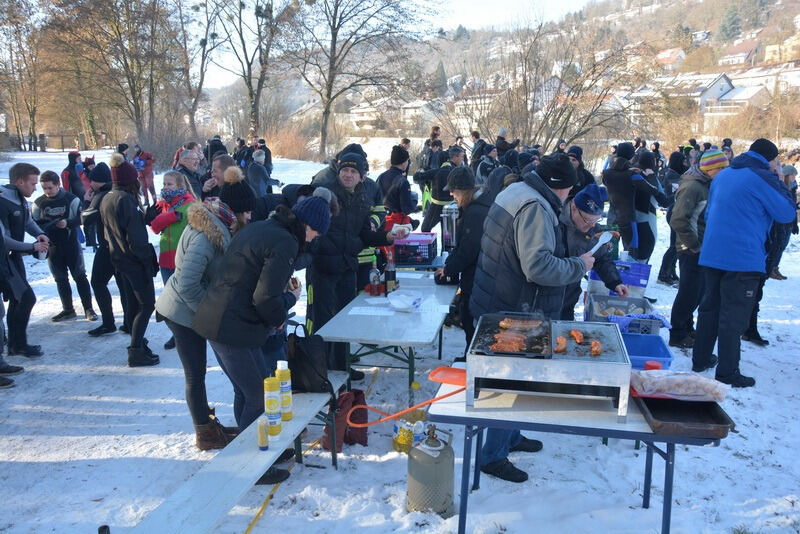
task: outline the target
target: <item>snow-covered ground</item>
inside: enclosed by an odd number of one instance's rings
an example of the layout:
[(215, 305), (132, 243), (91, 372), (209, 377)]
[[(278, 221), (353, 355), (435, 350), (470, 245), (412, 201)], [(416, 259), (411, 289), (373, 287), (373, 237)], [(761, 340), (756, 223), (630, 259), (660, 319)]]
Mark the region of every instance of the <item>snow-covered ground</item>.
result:
[[(0, 532), (92, 532), (100, 524), (109, 524), (116, 533), (134, 525), (216, 454), (195, 450), (192, 424), (185, 406), (182, 370), (175, 351), (160, 350), (161, 366), (132, 370), (125, 366), (127, 337), (119, 333), (95, 340), (84, 333), (95, 325), (82, 320), (54, 324), (48, 319), (61, 308), (46, 262), (25, 260), (38, 299), (28, 332), (33, 342), (43, 344), (46, 356), (35, 361), (11, 356), (9, 362), (26, 366), (15, 388), (0, 391)], [(789, 281), (768, 281), (761, 314), (761, 333), (773, 343), (764, 350), (743, 342), (742, 370), (758, 380), (755, 388), (731, 391), (723, 406), (738, 427), (718, 448), (679, 447), (676, 462), (672, 532), (800, 532), (800, 469), (794, 455), (800, 448), (796, 421), (800, 406), (800, 369), (795, 304), (800, 294), (800, 249), (793, 239), (780, 266)], [(480, 490), (470, 496), (468, 531), (474, 533), (527, 532), (659, 532), (664, 463), (656, 458), (651, 509), (640, 508), (645, 454), (626, 441), (611, 440), (608, 446), (593, 438), (530, 434), (545, 441), (544, 451), (533, 455), (513, 454), (511, 459), (532, 477), (518, 486), (483, 476)], [(370, 428), (369, 447), (345, 446), (337, 472), (330, 467), (330, 454), (316, 446), (277, 490), (251, 532), (385, 532), (454, 533), (458, 519), (405, 511), (406, 456), (392, 451), (390, 424)], [(401, 408), (406, 401), (405, 370), (367, 369), (368, 402), (386, 411)], [(269, 492), (269, 487), (254, 487), (214, 530), (223, 533), (244, 532)], [(211, 354), (207, 379), (209, 399), (224, 423), (232, 423), (232, 389)], [(668, 316), (675, 289), (655, 284), (655, 272), (666, 243), (667, 227), (662, 216), (649, 295), (659, 298), (655, 308)], [(321, 165), (276, 159), (275, 176), (285, 182), (306, 182)], [(437, 365), (435, 346), (420, 352), (418, 376), (423, 388), (417, 398), (425, 398), (437, 389), (423, 377)], [(66, 153), (37, 154), (32, 158), (18, 152), (13, 161), (31, 161), (43, 169), (61, 170), (66, 162)], [(444, 330), (444, 358), (449, 361), (463, 351), (463, 333), (457, 329)], [(153, 320), (147, 330), (152, 346), (160, 348), (169, 335), (166, 326)], [(677, 350), (673, 369), (689, 370), (690, 358)], [(310, 427), (304, 446), (312, 445), (320, 435), (320, 427)], [(456, 428), (455, 449), (459, 457), (464, 435)], [(0, 176), (6, 177), (11, 162), (0, 163)], [(112, 283), (118, 322), (122, 312)], [(91, 269), (92, 253), (86, 252), (87, 269)], [(456, 488), (461, 468), (456, 464)], [(295, 311), (304, 316), (303, 303)]]

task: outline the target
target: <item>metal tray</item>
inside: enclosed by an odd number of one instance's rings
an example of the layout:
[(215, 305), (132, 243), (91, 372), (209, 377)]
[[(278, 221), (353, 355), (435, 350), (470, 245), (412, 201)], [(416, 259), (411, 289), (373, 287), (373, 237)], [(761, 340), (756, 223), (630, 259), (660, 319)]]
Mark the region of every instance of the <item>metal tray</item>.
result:
[(725, 438), (735, 425), (726, 412), (715, 402), (695, 402), (670, 399), (633, 397), (645, 419), (655, 434), (668, 434), (678, 436), (713, 439), (720, 439)]
[[(479, 320), (471, 344), (469, 354), (481, 355), (545, 359), (552, 358), (551, 348), (550, 321), (537, 315), (517, 313), (498, 313), (494, 314), (484, 314)], [(538, 320), (542, 321), (541, 325), (523, 332), (528, 336), (524, 352), (501, 352), (492, 350), (490, 346), (495, 343), (494, 335), (506, 329), (500, 328), (499, 323), (505, 318), (510, 318), (524, 320)]]
[[(553, 358), (563, 360), (576, 360), (607, 363), (629, 363), (618, 326), (611, 323), (564, 321), (552, 321), (552, 348), (555, 349), (556, 338), (562, 336), (567, 338), (567, 351), (563, 353), (553, 353)], [(603, 344), (603, 352), (598, 356), (590, 356), (590, 342), (597, 339)], [(584, 335), (584, 343), (579, 346), (569, 334), (572, 329), (580, 330)]]

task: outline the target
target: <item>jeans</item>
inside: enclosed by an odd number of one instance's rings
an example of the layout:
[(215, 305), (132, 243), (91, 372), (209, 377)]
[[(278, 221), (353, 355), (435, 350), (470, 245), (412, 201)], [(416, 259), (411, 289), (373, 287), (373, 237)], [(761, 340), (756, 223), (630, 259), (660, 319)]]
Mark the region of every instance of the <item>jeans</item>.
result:
[(704, 366), (708, 364), (716, 341), (717, 342), (719, 361), (716, 371), (716, 378), (729, 378), (735, 376), (739, 371), (741, 337), (748, 325), (762, 273), (752, 272), (734, 272), (705, 267), (704, 293), (699, 309), (696, 333), (693, 349), (693, 362), (695, 366)]
[(205, 380), (207, 364), (207, 353), (206, 340), (191, 329), (165, 318), (166, 324), (174, 336), (177, 352), (183, 368), (185, 380), (185, 397), (194, 425), (209, 424), (209, 414)]
[(266, 365), (267, 376), (273, 376), (276, 370), (278, 361), (283, 360), (287, 360), (286, 333), (285, 328), (268, 337), (262, 348)]
[(89, 282), (86, 275), (83, 257), (79, 244), (74, 243), (78, 250), (66, 250), (64, 246), (57, 249), (51, 249), (51, 253), (48, 257), (48, 264), (56, 283), (57, 289), (64, 311), (74, 311), (72, 299), (72, 292), (68, 276), (70, 273), (75, 282), (84, 311), (92, 309), (92, 296)]
[(144, 269), (144, 268), (121, 271), (121, 277), (123, 281), (124, 290), (127, 294), (126, 298), (128, 310), (126, 315), (131, 318), (131, 348), (141, 348), (148, 323), (154, 311), (155, 297), (153, 279)]
[(699, 254), (688, 252), (679, 252), (678, 257), (681, 273), (678, 291), (672, 306), (671, 319), (672, 328), (670, 332), (670, 339), (677, 342), (683, 340), (689, 333), (693, 325), (693, 315), (698, 306), (703, 295), (704, 281), (704, 268), (698, 265)]
[(521, 439), (521, 434), (519, 430), (511, 430), (495, 428), (488, 428), (486, 434), (485, 439), (481, 453), (481, 465), (483, 466), (507, 458), (510, 449), (520, 443)]
[(209, 341), (221, 367), (233, 385), (234, 393), (234, 415), (238, 427), (243, 430), (256, 420), (264, 411), (264, 397), (263, 380), (268, 377), (266, 358), (261, 348), (237, 347)]

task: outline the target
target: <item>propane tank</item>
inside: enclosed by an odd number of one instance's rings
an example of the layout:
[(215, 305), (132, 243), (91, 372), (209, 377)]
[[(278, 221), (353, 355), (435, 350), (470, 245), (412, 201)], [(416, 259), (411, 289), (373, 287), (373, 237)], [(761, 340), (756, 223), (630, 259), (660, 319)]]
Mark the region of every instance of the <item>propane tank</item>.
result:
[(453, 498), (454, 488), (454, 452), (451, 445), (452, 439), (452, 433), (440, 430), (439, 434), (447, 434), (449, 438), (446, 442), (437, 436), (437, 431), (434, 425), (428, 425), (427, 438), (422, 441), (409, 452), (408, 471), (407, 511), (434, 512), (445, 518), (452, 516), (454, 512)]

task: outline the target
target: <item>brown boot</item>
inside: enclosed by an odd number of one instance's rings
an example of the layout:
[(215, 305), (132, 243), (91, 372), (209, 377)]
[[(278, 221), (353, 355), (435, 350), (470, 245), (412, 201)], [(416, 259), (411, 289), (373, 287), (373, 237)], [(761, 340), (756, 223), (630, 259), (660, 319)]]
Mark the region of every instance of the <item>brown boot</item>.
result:
[(229, 427), (222, 425), (220, 421), (216, 418), (215, 411), (215, 407), (210, 406), (208, 407), (209, 413), (209, 418), (223, 429), (223, 432), (232, 439), (239, 435), (240, 431), (239, 427)]
[(231, 440), (221, 429), (218, 423), (213, 420), (207, 424), (201, 425), (195, 425), (196, 437), (196, 445), (199, 450), (223, 449)]

